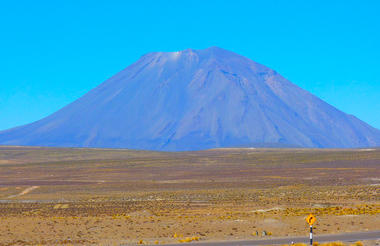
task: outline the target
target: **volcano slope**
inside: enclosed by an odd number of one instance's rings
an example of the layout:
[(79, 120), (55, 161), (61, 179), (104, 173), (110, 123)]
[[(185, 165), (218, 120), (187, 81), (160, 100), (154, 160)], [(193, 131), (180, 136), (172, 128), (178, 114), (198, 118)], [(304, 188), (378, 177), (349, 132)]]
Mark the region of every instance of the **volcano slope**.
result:
[[(68, 245), (103, 245), (173, 243), (195, 240), (209, 241), (220, 240), (256, 239), (274, 236), (307, 235), (309, 231), (304, 219), (311, 211), (318, 218), (314, 228), (316, 235), (341, 232), (379, 230), (380, 210), (380, 149), (338, 150), (298, 149), (221, 149), (193, 152), (157, 152), (114, 149), (78, 149), (22, 147), (0, 147), (0, 245)], [(269, 235), (263, 236), (264, 231)]]
[(342, 112), (292, 83), (273, 70), (235, 53), (215, 47), (202, 50), (194, 50), (190, 49), (178, 52), (156, 52), (145, 55), (136, 62), (100, 85), (76, 101), (44, 119), (31, 124), (0, 132), (0, 145), (60, 146), (73, 147), (104, 147), (170, 151), (195, 150), (224, 147), (291, 147), (348, 148), (380, 146), (380, 131), (352, 116)]

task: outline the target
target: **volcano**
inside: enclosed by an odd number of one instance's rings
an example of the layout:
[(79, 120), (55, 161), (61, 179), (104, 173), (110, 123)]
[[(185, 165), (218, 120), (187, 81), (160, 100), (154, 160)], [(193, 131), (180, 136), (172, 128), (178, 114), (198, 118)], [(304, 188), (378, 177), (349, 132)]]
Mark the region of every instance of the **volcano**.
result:
[(77, 100), (49, 116), (36, 122), (0, 132), (0, 144), (7, 145), (123, 148), (173, 151), (196, 150), (225, 147), (296, 147), (329, 148), (350, 148), (380, 146), (380, 131), (351, 115), (346, 114), (292, 83), (273, 70), (235, 53), (221, 48), (213, 47), (201, 50), (189, 49), (177, 52), (155, 52), (144, 55), (136, 62), (104, 82)]

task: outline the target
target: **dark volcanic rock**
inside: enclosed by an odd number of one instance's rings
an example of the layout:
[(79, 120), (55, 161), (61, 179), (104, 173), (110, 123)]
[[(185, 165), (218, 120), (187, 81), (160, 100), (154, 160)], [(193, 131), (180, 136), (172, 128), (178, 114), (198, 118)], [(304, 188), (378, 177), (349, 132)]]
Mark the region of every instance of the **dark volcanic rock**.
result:
[(217, 47), (213, 47), (202, 50), (186, 50), (178, 52), (163, 52), (149, 53), (76, 101), (44, 119), (31, 124), (0, 132), (0, 144), (11, 145), (64, 146), (81, 147), (110, 147), (158, 150), (194, 150), (219, 147), (260, 146), (279, 147), (288, 146), (333, 148), (338, 147), (357, 147), (380, 146), (380, 131), (352, 116), (344, 113), (326, 103), (310, 93), (296, 86), (274, 71), (240, 55)]

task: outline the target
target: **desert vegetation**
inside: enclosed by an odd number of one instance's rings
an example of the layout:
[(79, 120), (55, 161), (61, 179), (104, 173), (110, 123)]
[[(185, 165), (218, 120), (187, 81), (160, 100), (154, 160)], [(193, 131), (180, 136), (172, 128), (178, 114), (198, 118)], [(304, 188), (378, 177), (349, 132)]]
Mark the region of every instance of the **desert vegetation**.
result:
[[(260, 239), (296, 235), (308, 235), (305, 217), (310, 213), (316, 214), (317, 220), (314, 229), (315, 235), (356, 231), (379, 230), (380, 210), (380, 150), (313, 150), (291, 149), (224, 149), (194, 152), (178, 152), (174, 153), (103, 149), (77, 149), (0, 147), (0, 245), (99, 245), (188, 243), (198, 241)], [(352, 245), (346, 242), (322, 245)]]

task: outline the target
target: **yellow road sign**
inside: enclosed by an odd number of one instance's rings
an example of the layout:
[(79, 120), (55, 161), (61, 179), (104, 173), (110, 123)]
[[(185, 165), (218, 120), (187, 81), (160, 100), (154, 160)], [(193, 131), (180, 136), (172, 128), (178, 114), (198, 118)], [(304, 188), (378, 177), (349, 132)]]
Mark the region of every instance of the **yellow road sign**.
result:
[(315, 216), (312, 214), (310, 214), (306, 219), (307, 222), (310, 226), (314, 224), (316, 220)]

